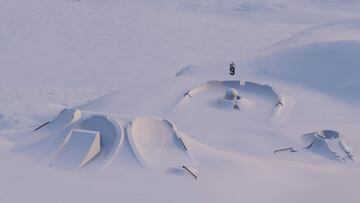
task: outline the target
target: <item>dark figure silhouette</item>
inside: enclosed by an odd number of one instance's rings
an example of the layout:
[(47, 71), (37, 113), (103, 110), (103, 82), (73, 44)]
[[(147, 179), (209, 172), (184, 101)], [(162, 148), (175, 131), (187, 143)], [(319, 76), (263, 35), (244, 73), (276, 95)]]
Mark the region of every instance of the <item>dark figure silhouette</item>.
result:
[(278, 100), (278, 101), (275, 105), (277, 108), (279, 105), (284, 106), (284, 104), (280, 101), (282, 100)]
[(190, 91), (188, 90), (184, 95), (184, 97), (189, 96), (191, 98), (193, 96), (190, 95)]

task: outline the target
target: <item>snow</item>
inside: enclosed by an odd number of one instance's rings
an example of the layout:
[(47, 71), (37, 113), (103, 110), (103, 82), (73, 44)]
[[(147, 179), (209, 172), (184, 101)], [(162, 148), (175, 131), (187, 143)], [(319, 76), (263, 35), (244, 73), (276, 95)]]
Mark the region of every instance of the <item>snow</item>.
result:
[[(330, 203), (342, 201), (359, 202), (358, 186), (360, 180), (358, 159), (360, 146), (359, 106), (360, 96), (359, 68), (360, 2), (353, 0), (141, 0), (82, 0), (78, 1), (58, 0), (0, 0), (0, 202), (190, 202), (321, 202)], [(61, 169), (49, 166), (67, 134), (74, 129), (97, 131), (100, 136), (100, 152), (83, 167), (77, 170)], [(325, 129), (339, 132), (353, 152), (355, 160), (344, 163), (305, 150), (295, 153), (284, 152), (273, 154), (274, 150), (292, 147), (302, 149), (301, 137), (306, 133), (320, 131)], [(260, 91), (236, 89), (240, 97), (239, 111), (221, 108), (214, 104), (223, 97), (230, 84), (245, 85), (245, 80), (255, 84), (266, 84), (277, 96), (272, 97)], [(145, 120), (135, 133), (139, 149), (149, 165), (165, 170), (151, 170), (142, 166), (132, 145), (131, 133), (126, 132), (140, 118), (155, 118), (158, 122)], [(199, 163), (187, 167), (198, 176), (196, 180), (180, 166), (182, 158), (194, 160)], [(206, 81), (233, 81), (223, 88), (213, 87)], [(187, 156), (180, 143), (173, 135), (179, 136), (191, 153)], [(229, 75), (229, 65), (233, 61), (236, 65), (236, 75)], [(48, 125), (37, 131), (33, 130), (49, 121)], [(165, 124), (165, 120), (170, 121), (172, 128)], [(283, 105), (274, 106), (279, 99)]]
[(189, 164), (193, 164), (194, 161), (191, 156), (186, 146), (181, 137), (180, 133), (176, 130), (175, 126), (168, 121), (150, 117), (144, 117), (140, 118), (136, 118), (127, 129), (127, 133), (131, 146), (139, 161), (144, 167), (165, 171), (171, 169), (175, 169), (179, 170), (183, 166), (189, 167)]
[(77, 129), (71, 131), (64, 141), (64, 142), (61, 146), (60, 150), (57, 157), (55, 158), (53, 166), (57, 167), (72, 168), (80, 168), (84, 166), (88, 163), (98, 154), (101, 149), (100, 142), (100, 136), (99, 132), (93, 131), (89, 131)]
[[(287, 80), (292, 83), (302, 83), (303, 86), (308, 86), (312, 88), (323, 92), (342, 100), (350, 102), (358, 102), (360, 99), (357, 93), (360, 87), (360, 83), (358, 79), (360, 76), (360, 69), (358, 68), (360, 62), (357, 56), (360, 50), (359, 41), (346, 40), (348, 41), (322, 42), (323, 43), (317, 42), (294, 48), (287, 49), (266, 57), (257, 61), (259, 69), (267, 74), (275, 78)], [(290, 66), (292, 67), (291, 69), (287, 68)]]

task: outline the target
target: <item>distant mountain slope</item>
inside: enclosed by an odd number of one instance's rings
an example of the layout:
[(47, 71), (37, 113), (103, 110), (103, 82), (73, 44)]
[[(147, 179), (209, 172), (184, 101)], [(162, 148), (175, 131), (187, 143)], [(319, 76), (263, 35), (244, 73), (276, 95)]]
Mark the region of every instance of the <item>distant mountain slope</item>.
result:
[(261, 73), (273, 77), (316, 89), (341, 99), (348, 101), (360, 101), (360, 95), (357, 93), (360, 92), (360, 58), (358, 57), (360, 54), (360, 41), (336, 41), (334, 42), (312, 43), (307, 45), (283, 50), (277, 53), (257, 61)]
[(337, 21), (312, 27), (296, 34), (269, 47), (261, 51), (252, 64), (258, 69), (260, 73), (272, 77), (308, 87), (318, 90), (346, 101), (355, 102), (360, 101), (360, 95), (357, 93), (360, 92), (360, 58), (358, 57), (360, 54), (360, 19), (355, 18)]

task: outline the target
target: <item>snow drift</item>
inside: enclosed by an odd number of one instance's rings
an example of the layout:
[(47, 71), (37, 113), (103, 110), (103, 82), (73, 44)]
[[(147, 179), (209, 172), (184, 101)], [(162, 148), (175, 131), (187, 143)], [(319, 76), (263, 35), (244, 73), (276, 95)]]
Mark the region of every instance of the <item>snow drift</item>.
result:
[(360, 95), (355, 93), (360, 92), (360, 69), (358, 68), (360, 65), (360, 58), (357, 56), (360, 55), (360, 41), (337, 41), (339, 42), (314, 43), (303, 46), (283, 50), (261, 59), (256, 62), (261, 73), (271, 77), (284, 80), (315, 89), (340, 99), (350, 102), (360, 102)]
[(360, 59), (358, 56), (360, 53), (360, 40), (359, 36), (360, 26), (360, 20), (357, 18), (331, 22), (311, 27), (274, 44), (259, 52), (255, 57), (251, 59), (250, 66), (256, 67), (259, 73), (267, 76), (314, 89), (348, 102), (360, 102), (360, 95), (355, 93), (360, 92), (360, 68)]
[[(31, 132), (25, 131), (19, 132), (15, 139), (11, 139), (14, 143), (13, 151), (25, 154), (31, 157), (38, 162), (54, 167), (68, 169), (75, 169), (85, 167), (95, 170), (99, 170), (107, 165), (114, 157), (118, 151), (124, 139), (124, 133), (120, 124), (115, 120), (104, 115), (92, 114), (85, 114), (77, 121), (73, 121), (72, 117), (67, 109), (61, 112), (55, 120), (51, 122), (48, 126), (44, 126), (41, 130)], [(83, 114), (79, 109), (69, 111), (72, 112), (77, 112), (78, 115)], [(64, 130), (64, 125), (68, 126)]]

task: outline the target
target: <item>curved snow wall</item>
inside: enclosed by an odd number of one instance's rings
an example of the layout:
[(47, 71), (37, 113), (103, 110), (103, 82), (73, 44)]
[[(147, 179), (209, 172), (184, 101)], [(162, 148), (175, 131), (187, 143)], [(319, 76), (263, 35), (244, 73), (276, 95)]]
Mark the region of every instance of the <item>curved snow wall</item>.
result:
[[(64, 132), (53, 136), (56, 141), (54, 143), (55, 147), (49, 152), (44, 155), (53, 160), (51, 165), (58, 166), (61, 168), (80, 168), (84, 166), (98, 170), (104, 168), (113, 158), (117, 153), (124, 139), (124, 133), (122, 127), (114, 120), (106, 116), (100, 115), (93, 115), (76, 122), (65, 130)], [(84, 164), (77, 161), (86, 159), (85, 155), (91, 150), (94, 143), (95, 143), (99, 146), (94, 147), (98, 150), (93, 157)], [(55, 155), (55, 159), (51, 158)], [(57, 160), (61, 157), (61, 161)], [(79, 156), (76, 160), (76, 156)]]
[(194, 164), (195, 162), (192, 157), (181, 137), (181, 133), (176, 128), (170, 121), (152, 117), (138, 117), (132, 121), (132, 123), (127, 126), (127, 134), (131, 146), (140, 163), (147, 168), (154, 168), (163, 170), (167, 170), (170, 168), (179, 168), (184, 165), (188, 166)]
[(252, 82), (245, 81), (244, 83), (240, 83), (242, 82), (237, 80), (231, 81), (232, 80), (225, 81), (221, 81), (214, 80), (210, 81), (207, 81), (207, 82), (188, 91), (186, 95), (185, 94), (183, 100), (195, 96), (212, 89), (216, 89), (225, 90), (229, 88), (233, 88), (238, 90), (239, 92), (243, 91), (253, 93), (259, 95), (260, 95), (266, 98), (275, 105), (276, 103), (282, 99), (281, 94), (274, 90), (275, 89), (270, 86), (265, 84), (260, 84)]
[(97, 157), (107, 160), (111, 159), (111, 158), (115, 153), (118, 149), (122, 142), (123, 138), (123, 131), (120, 125), (118, 125), (116, 121), (111, 119), (106, 116), (99, 115), (95, 115), (87, 119), (81, 121), (72, 127), (72, 129), (78, 129), (96, 131), (100, 133), (100, 140), (101, 150)]

